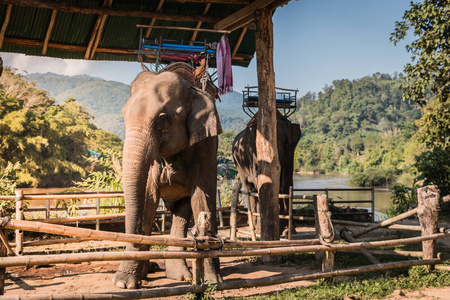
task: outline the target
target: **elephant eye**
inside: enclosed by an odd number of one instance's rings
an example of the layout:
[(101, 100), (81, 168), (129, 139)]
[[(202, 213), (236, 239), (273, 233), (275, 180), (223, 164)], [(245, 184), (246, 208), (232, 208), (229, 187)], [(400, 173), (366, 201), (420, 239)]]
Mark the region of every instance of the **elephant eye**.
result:
[(170, 124), (170, 120), (167, 114), (165, 113), (160, 113), (157, 120), (156, 121), (155, 129), (159, 132), (165, 132), (167, 131)]

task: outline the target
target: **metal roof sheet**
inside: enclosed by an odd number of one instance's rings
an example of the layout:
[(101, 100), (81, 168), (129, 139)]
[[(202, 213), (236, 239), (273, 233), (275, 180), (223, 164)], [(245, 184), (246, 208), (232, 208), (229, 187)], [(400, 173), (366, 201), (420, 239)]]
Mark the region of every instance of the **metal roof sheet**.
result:
[[(53, 28), (48, 43), (48, 49), (45, 55), (53, 57), (79, 59), (84, 59), (87, 50), (99, 18), (100, 14), (73, 12), (61, 7), (65, 5), (77, 8), (102, 8), (105, 0), (67, 0), (59, 1), (37, 0), (20, 0), (16, 1), (0, 0), (0, 24), (4, 25), (0, 37), (4, 43), (0, 44), (2, 52), (13, 52), (41, 56), (52, 15), (52, 9), (57, 10)], [(151, 12), (164, 14), (163, 18), (156, 20), (155, 25), (162, 26), (195, 28), (197, 24), (196, 19), (184, 22), (164, 20), (167, 15), (176, 15), (182, 18), (186, 16), (211, 17), (215, 20), (221, 20), (245, 7), (244, 0), (214, 0), (206, 14), (203, 14), (207, 3), (199, 0), (188, 0), (193, 2), (181, 2), (174, 0), (165, 0), (158, 12), (157, 8), (160, 0), (113, 0), (108, 14), (117, 11)], [(107, 15), (96, 50), (92, 56), (92, 60), (109, 60), (136, 61), (137, 57), (134, 53), (139, 44), (139, 31), (138, 24), (147, 25), (151, 23), (152, 18), (141, 16), (121, 16)], [(239, 37), (244, 28), (239, 28), (228, 34), (231, 50), (238, 46), (236, 57), (233, 61), (234, 65), (247, 66), (255, 53), (255, 38), (253, 29), (246, 30), (245, 38), (239, 41)], [(150, 37), (155, 39), (161, 38), (190, 41), (194, 31), (187, 31), (167, 29), (152, 29)], [(196, 41), (219, 41), (222, 33), (197, 32)], [(209, 29), (214, 29), (214, 22), (203, 22), (200, 28)], [(286, 4), (289, 0), (263, 0), (268, 3)], [(9, 23), (5, 23), (8, 5), (12, 5)], [(236, 2), (242, 4), (230, 4), (230, 2)]]

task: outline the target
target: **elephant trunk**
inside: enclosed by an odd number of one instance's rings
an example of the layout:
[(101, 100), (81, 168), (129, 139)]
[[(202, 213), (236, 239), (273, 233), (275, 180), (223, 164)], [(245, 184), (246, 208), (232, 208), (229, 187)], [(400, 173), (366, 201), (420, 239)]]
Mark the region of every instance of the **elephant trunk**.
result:
[(143, 234), (143, 216), (146, 193), (146, 185), (151, 163), (156, 159), (155, 143), (151, 141), (149, 133), (141, 130), (127, 131), (124, 147), (123, 168), (123, 186), (125, 199), (126, 215), (126, 232), (133, 234)]

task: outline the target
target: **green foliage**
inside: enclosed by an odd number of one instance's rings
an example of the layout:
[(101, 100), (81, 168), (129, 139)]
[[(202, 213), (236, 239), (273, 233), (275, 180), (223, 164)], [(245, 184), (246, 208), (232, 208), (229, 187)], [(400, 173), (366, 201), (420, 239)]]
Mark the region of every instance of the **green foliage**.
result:
[[(5, 169), (0, 171), (2, 171), (0, 175), (0, 195), (11, 196), (9, 195), (14, 195), (16, 187), (16, 183), (14, 179), (14, 174), (20, 167), (19, 163), (13, 164), (9, 161)], [(15, 205), (15, 201), (13, 200), (4, 201), (0, 201), (0, 208), (5, 209), (14, 209)]]
[(219, 185), (218, 189), (220, 193), (221, 201), (221, 205), (224, 206), (230, 206), (231, 204), (233, 187), (234, 187), (238, 180), (234, 179), (235, 180), (222, 180)]
[(430, 151), (423, 152), (422, 154), (416, 157), (416, 162), (415, 166), (419, 173), (418, 180), (424, 180), (424, 185), (430, 184), (434, 184), (440, 187), (441, 191), (441, 196), (446, 196), (444, 195), (450, 194), (450, 154), (448, 150), (447, 150), (437, 148)]
[(450, 82), (448, 75), (450, 72), (450, 48), (447, 43), (450, 39), (450, 29), (448, 1), (436, 0), (426, 0), (421, 3), (411, 3), (410, 9), (405, 12), (402, 21), (396, 22), (395, 30), (391, 35), (391, 41), (396, 44), (406, 38), (407, 34), (413, 32), (416, 39), (410, 44), (406, 45), (406, 50), (411, 53), (414, 64), (407, 64), (404, 69), (406, 75), (405, 82), (401, 85), (404, 92), (404, 98), (416, 101), (422, 104), (426, 103), (424, 99), (428, 90), (435, 94), (437, 99), (442, 102), (448, 101), (450, 94)]
[(417, 106), (402, 101), (402, 94), (399, 88), (403, 75), (392, 75), (378, 73), (357, 80), (339, 80), (333, 81), (333, 85), (325, 87), (318, 95), (308, 93), (299, 100), (298, 112), (292, 117), (297, 119), (301, 126), (303, 135), (296, 149), (294, 167), (296, 171), (323, 173), (341, 173), (354, 174), (353, 183), (359, 185), (384, 185), (390, 183), (403, 172), (409, 172), (414, 161), (414, 156), (418, 147), (410, 140), (417, 129), (413, 122), (421, 117), (421, 113)]
[(393, 217), (397, 215), (405, 212), (411, 209), (412, 205), (417, 204), (417, 190), (418, 186), (415, 181), (412, 187), (408, 187), (404, 185), (396, 185), (390, 188), (391, 196), (392, 203), (390, 208), (386, 212), (388, 215), (388, 217)]
[(16, 179), (18, 185), (47, 186), (58, 186), (71, 185), (73, 180), (79, 180), (85, 173), (85, 168), (88, 164), (86, 157), (88, 148), (97, 147), (97, 137), (106, 135), (111, 139), (104, 141), (103, 146), (116, 145), (118, 140), (99, 130), (90, 122), (92, 118), (84, 107), (80, 106), (74, 99), (67, 99), (64, 103), (56, 105), (53, 99), (49, 97), (47, 92), (35, 88), (34, 84), (29, 83), (5, 67), (0, 83), (0, 169), (5, 168), (8, 162), (20, 163), (21, 167), (16, 172)]
[[(358, 279), (342, 281), (319, 280), (317, 283), (304, 287), (284, 291), (265, 298), (263, 299), (303, 299), (326, 300), (340, 300), (344, 298), (344, 295), (353, 296), (363, 299), (384, 299), (396, 290), (419, 290), (424, 288), (433, 287), (450, 286), (450, 277), (447, 270), (435, 270), (431, 272), (427, 270), (424, 267), (420, 266), (407, 269), (401, 269), (393, 276), (375, 274), (367, 279)], [(254, 297), (253, 299), (262, 299), (262, 297)]]

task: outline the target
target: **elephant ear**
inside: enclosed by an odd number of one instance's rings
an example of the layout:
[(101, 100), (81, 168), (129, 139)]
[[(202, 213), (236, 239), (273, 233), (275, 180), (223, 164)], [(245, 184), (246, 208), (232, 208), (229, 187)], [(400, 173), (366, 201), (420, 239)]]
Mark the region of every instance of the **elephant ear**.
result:
[(191, 94), (190, 103), (190, 108), (187, 119), (187, 125), (189, 133), (189, 145), (191, 146), (196, 143), (201, 141), (206, 138), (219, 135), (222, 131), (222, 129), (215, 104), (215, 100), (206, 93), (195, 87), (191, 86), (190, 90)]

